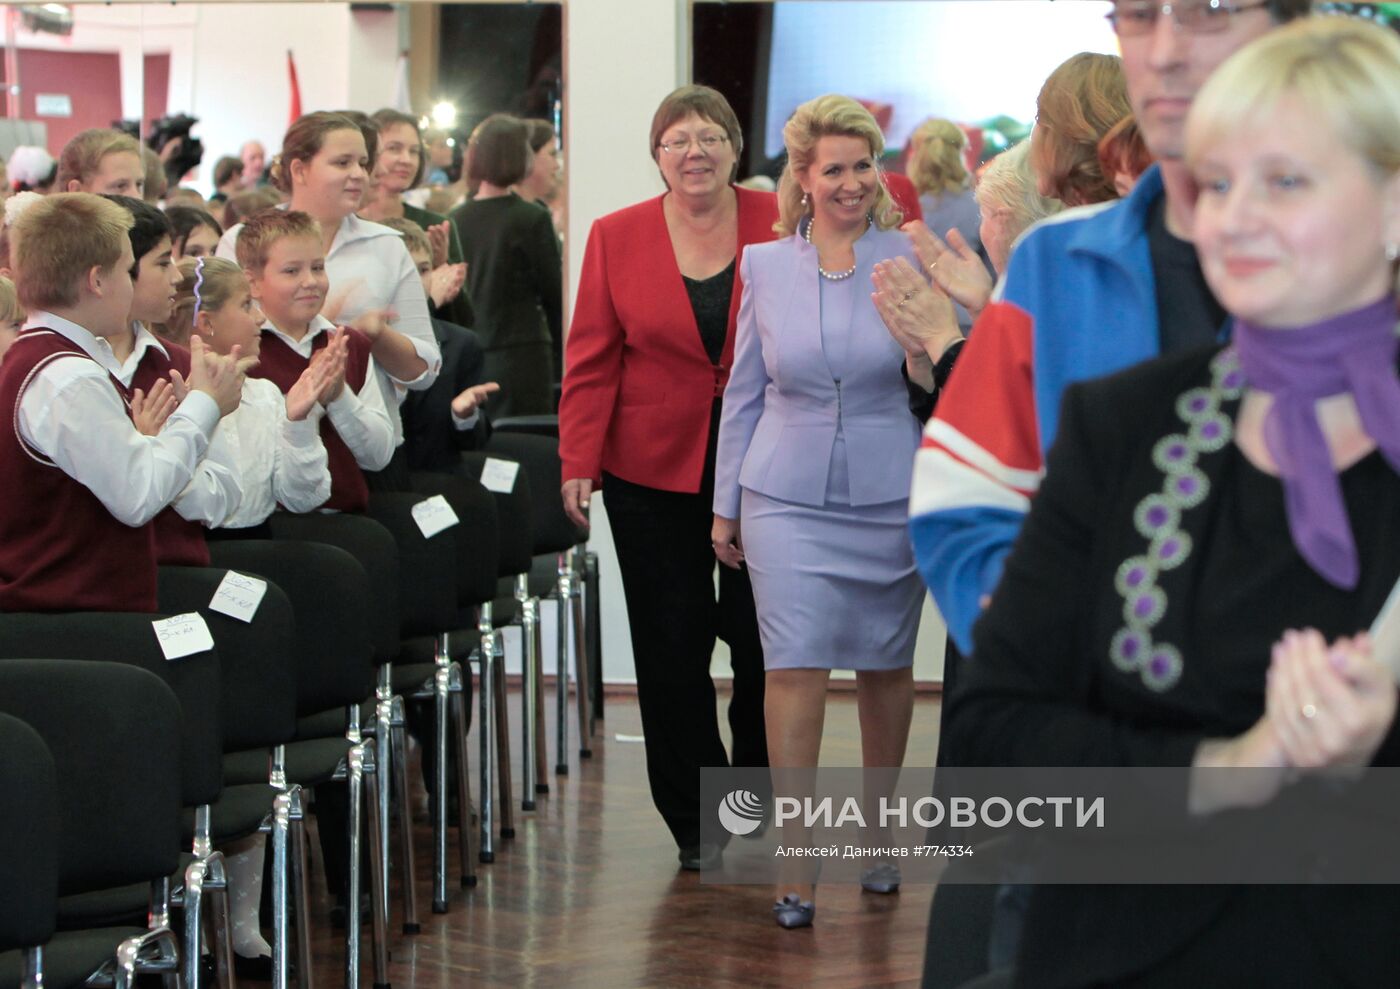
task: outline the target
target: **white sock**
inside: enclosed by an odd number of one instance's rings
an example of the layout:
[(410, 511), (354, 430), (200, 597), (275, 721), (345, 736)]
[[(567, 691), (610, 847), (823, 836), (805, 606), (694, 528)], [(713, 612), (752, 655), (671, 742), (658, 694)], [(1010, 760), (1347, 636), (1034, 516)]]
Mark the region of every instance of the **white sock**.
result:
[(262, 937), (259, 921), (259, 907), (263, 882), (266, 835), (256, 834), (223, 847), (228, 878), (233, 951), (238, 955), (248, 958), (272, 955), (271, 945)]

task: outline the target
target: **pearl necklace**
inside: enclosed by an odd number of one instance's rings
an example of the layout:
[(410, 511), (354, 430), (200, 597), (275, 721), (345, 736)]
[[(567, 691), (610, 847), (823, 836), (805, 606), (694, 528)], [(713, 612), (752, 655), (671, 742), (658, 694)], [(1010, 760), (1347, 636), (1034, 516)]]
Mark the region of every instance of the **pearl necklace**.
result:
[[(855, 263), (847, 270), (839, 272), (829, 272), (822, 268), (818, 258), (818, 271), (820, 276), (833, 281), (839, 281), (847, 279), (853, 276), (856, 270)], [(803, 236), (807, 243), (815, 247), (812, 240), (811, 231), (813, 221), (809, 217), (803, 230)]]

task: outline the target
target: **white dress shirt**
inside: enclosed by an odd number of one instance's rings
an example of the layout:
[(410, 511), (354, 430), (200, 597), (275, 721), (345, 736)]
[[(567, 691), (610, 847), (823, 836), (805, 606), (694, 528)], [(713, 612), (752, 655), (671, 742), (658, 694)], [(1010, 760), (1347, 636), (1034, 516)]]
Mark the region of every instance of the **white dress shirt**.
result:
[(287, 420), (285, 398), (271, 380), (246, 378), (239, 408), (224, 419), (219, 431), (227, 440), (239, 468), (243, 497), (237, 511), (223, 525), (227, 528), (245, 528), (258, 525), (270, 516), (279, 503), (290, 512), (303, 513), (316, 509), (330, 497), (331, 485), (327, 453), (319, 435), (319, 409), (300, 422)]
[[(396, 447), (391, 418), (380, 384), (377, 365), (370, 356), (364, 385), (357, 394), (350, 386), (343, 388), (339, 397), (324, 409), (318, 404), (308, 418), (319, 424), (320, 415), (326, 415), (363, 470), (378, 471), (387, 466)], [(308, 332), (298, 341), (281, 331), (269, 321), (263, 323), (263, 330), (271, 332), (307, 361), (313, 356), (315, 338), (323, 332), (335, 329), (335, 325), (319, 314), (313, 321)]]
[(42, 326), (61, 334), (92, 358), (60, 357), (45, 364), (24, 389), (17, 411), (17, 427), (22, 440), (92, 492), (118, 521), (134, 527), (143, 525), (171, 503), (189, 483), (206, 451), (221, 416), (216, 402), (203, 392), (191, 391), (155, 437), (144, 436), (132, 425), (124, 401), (108, 375), (119, 370), (110, 347), (79, 325), (49, 312), (32, 312), (27, 326)]
[[(211, 528), (223, 525), (237, 511), (242, 495), (238, 466), (220, 428), (216, 428), (207, 450), (190, 481), (173, 502), (174, 510), (185, 520), (199, 523)], [(129, 389), (142, 359), (148, 350), (155, 349), (168, 359), (169, 353), (160, 340), (138, 321), (133, 324), (134, 342), (131, 353), (112, 373)], [(106, 348), (110, 352), (110, 343), (104, 338), (95, 338), (99, 348)]]
[[(441, 353), (432, 330), (427, 301), (418, 272), (399, 234), (391, 228), (351, 215), (344, 218), (326, 257), (326, 270), (330, 285), (329, 299), (342, 302), (335, 318), (346, 325), (370, 310), (390, 310), (396, 315), (392, 327), (410, 340), (418, 356), (428, 365), (424, 372), (411, 380), (398, 379), (378, 368), (390, 417), (395, 448), (402, 442), (402, 426), (398, 411), (407, 390), (427, 390), (437, 378), (441, 368)], [(235, 245), (242, 223), (225, 231), (216, 250), (216, 256), (236, 261)]]

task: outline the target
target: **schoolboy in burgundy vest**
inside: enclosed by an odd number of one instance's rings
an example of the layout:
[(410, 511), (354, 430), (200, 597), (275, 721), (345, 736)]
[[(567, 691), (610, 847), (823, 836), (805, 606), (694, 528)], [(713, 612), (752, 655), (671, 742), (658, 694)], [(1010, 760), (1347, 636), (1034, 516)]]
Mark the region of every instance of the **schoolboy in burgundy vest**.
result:
[[(0, 476), (5, 479), (4, 511), (0, 511), (0, 611), (70, 611), (74, 610), (150, 612), (156, 611), (156, 558), (152, 523), (131, 527), (118, 522), (89, 489), (30, 446), (20, 436), (18, 406), (27, 385), (44, 366), (61, 357), (92, 358), (62, 334), (39, 326), (23, 330), (0, 364), (0, 412), (8, 427), (0, 430)], [(122, 398), (129, 418), (130, 408), (122, 385), (112, 378), (112, 386)]]
[[(200, 523), (183, 519), (172, 505), (161, 511), (152, 522), (158, 563), (162, 565), (174, 565), (208, 567), (211, 561), (203, 527)], [(178, 370), (183, 379), (188, 380), (190, 369), (190, 352), (179, 345), (162, 340), (161, 345), (168, 353), (162, 353), (158, 347), (146, 348), (132, 378), (132, 389), (138, 388), (148, 395), (158, 380), (170, 380), (172, 370)]]
[[(365, 477), (353, 453), (331, 423), (329, 417), (323, 415), (319, 424), (320, 435), (327, 452), (332, 485), (331, 495), (322, 508), (345, 512), (363, 513), (367, 510), (369, 492)], [(311, 361), (295, 351), (275, 332), (265, 328), (261, 335), (259, 361), (248, 376), (269, 379), (285, 394), (293, 387)], [(367, 380), (371, 343), (363, 333), (353, 329), (344, 329), (349, 344), (344, 385), (358, 394)], [(329, 334), (323, 330), (314, 337), (313, 354), (321, 351), (328, 344)]]

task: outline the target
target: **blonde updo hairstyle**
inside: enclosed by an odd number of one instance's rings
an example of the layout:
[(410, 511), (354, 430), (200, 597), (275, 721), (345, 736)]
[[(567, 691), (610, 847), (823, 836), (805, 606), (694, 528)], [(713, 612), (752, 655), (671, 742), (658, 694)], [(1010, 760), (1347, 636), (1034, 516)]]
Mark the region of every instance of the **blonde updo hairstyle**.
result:
[[(1185, 159), (1193, 168), (1210, 148), (1241, 134), (1270, 126), (1270, 111), (1284, 100), (1293, 100), (1302, 107), (1308, 119), (1324, 124), (1314, 139), (1328, 142), (1333, 136), (1365, 161), (1379, 183), (1392, 182), (1400, 172), (1400, 38), (1394, 31), (1352, 16), (1320, 16), (1293, 22), (1254, 41), (1224, 61), (1197, 96), (1187, 119)], [(1400, 273), (1400, 262), (1392, 263), (1392, 274)]]
[(799, 177), (810, 169), (815, 159), (815, 149), (820, 138), (829, 136), (854, 137), (866, 140), (876, 164), (878, 181), (872, 219), (877, 228), (883, 230), (894, 228), (902, 221), (902, 215), (886, 188), (879, 160), (884, 150), (884, 140), (879, 126), (869, 111), (855, 100), (842, 95), (828, 94), (801, 104), (785, 126), (783, 134), (789, 160), (779, 181), (778, 194), (780, 217), (773, 229), (781, 236), (797, 233), (799, 221), (808, 213)]
[(969, 176), (964, 164), (963, 155), (966, 144), (966, 136), (962, 129), (950, 121), (938, 118), (928, 118), (916, 129), (910, 142), (913, 149), (909, 164), (909, 176), (919, 193), (937, 196), (963, 191), (969, 185)]
[(183, 258), (178, 267), (180, 278), (169, 322), (155, 327), (155, 333), (166, 339), (186, 347), (194, 328), (199, 311), (211, 312), (218, 311), (248, 285), (242, 268), (233, 261), (215, 257)]
[(1105, 175), (1097, 155), (1100, 139), (1131, 112), (1121, 60), (1118, 56), (1084, 52), (1071, 57), (1053, 71), (1038, 94), (1034, 165), (1053, 196), (1073, 206), (1102, 202), (1118, 198), (1112, 175)]
[(351, 130), (363, 136), (363, 131), (358, 122), (339, 112), (318, 111), (301, 116), (293, 123), (285, 134), (281, 150), (272, 161), (270, 180), (275, 188), (288, 195), (292, 193), (291, 163), (295, 161), (308, 162), (321, 150), (329, 133), (341, 130)]

